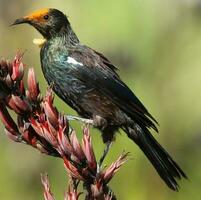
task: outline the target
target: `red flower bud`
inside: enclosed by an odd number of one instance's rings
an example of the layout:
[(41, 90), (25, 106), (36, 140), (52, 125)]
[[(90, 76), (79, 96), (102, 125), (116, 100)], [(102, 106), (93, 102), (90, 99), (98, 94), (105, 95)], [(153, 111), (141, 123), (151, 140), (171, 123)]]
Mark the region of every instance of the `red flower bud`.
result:
[(40, 92), (38, 84), (36, 80), (36, 78), (35, 73), (33, 68), (31, 68), (30, 70), (29, 68), (28, 75), (28, 98), (31, 100), (36, 101), (38, 96)]
[(17, 135), (14, 133), (7, 130), (5, 130), (5, 132), (9, 139), (10, 139), (16, 142), (20, 142), (19, 139), (19, 135)]
[(102, 172), (104, 183), (108, 183), (120, 168), (127, 160), (128, 153), (123, 153), (116, 161), (112, 163), (108, 169), (106, 169), (106, 170), (103, 174)]
[(19, 133), (18, 128), (16, 124), (10, 115), (8, 111), (5, 106), (5, 104), (4, 106), (1, 102), (0, 105), (0, 117), (5, 127), (9, 133), (8, 134), (18, 135)]
[(81, 146), (77, 138), (75, 131), (72, 131), (71, 135), (70, 136), (70, 140), (73, 148), (73, 152), (75, 156), (80, 160), (78, 161), (81, 161), (86, 158)]
[(84, 136), (82, 142), (83, 146), (83, 150), (88, 162), (90, 169), (94, 170), (95, 172), (97, 168), (97, 165), (95, 156), (91, 142), (91, 138), (89, 133), (89, 129), (85, 127), (83, 131), (84, 132)]
[[(73, 148), (71, 144), (70, 143), (70, 142), (65, 133), (66, 131), (66, 127), (62, 127), (60, 124), (58, 133), (57, 138), (59, 144), (58, 148), (59, 148), (58, 150), (62, 157), (66, 154), (67, 155), (69, 156), (71, 153), (72, 151), (73, 153)], [(61, 121), (60, 119), (59, 121)]]
[(9, 108), (12, 109), (15, 113), (20, 114), (21, 112), (20, 108), (18, 108), (13, 98), (11, 97), (13, 96), (9, 96), (6, 98), (6, 102)]
[(65, 194), (64, 200), (78, 200), (80, 195), (83, 193), (78, 193), (77, 190), (77, 188), (75, 188), (69, 184), (68, 192)]
[(94, 199), (103, 199), (104, 200), (104, 198), (100, 198), (104, 196), (103, 189), (103, 184), (99, 182), (95, 182), (95, 183), (91, 185), (91, 189), (92, 195)]
[(50, 184), (49, 183), (48, 176), (46, 173), (45, 175), (41, 175), (41, 181), (44, 188), (44, 196), (45, 200), (55, 200), (55, 199), (50, 189)]
[(20, 111), (19, 115), (21, 113), (27, 112), (31, 112), (31, 107), (26, 99), (22, 100), (24, 99), (22, 99), (18, 96), (16, 96), (12, 95), (11, 98), (12, 98), (14, 103), (15, 103), (15, 105)]
[(70, 161), (65, 158), (64, 159), (64, 165), (66, 169), (70, 175), (71, 176), (75, 178), (76, 179), (80, 180), (84, 180), (84, 177), (81, 176), (77, 168), (72, 164), (71, 163)]
[(24, 67), (22, 62), (21, 64), (21, 59), (15, 59), (13, 63), (13, 70), (12, 75), (11, 77), (13, 81), (21, 80), (24, 74)]
[(53, 105), (53, 98), (52, 91), (50, 90), (48, 90), (44, 100), (43, 104), (42, 104), (46, 115), (48, 120), (55, 128), (56, 130), (58, 127), (58, 112), (54, 106)]
[(5, 76), (5, 81), (6, 85), (10, 88), (12, 88), (13, 84), (13, 80), (11, 78), (10, 74), (7, 74), (6, 78)]

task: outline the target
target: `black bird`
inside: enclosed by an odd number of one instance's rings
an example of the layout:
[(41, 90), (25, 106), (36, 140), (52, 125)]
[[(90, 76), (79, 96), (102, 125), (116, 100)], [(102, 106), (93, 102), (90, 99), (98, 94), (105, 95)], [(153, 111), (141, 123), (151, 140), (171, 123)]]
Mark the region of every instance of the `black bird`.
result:
[(154, 129), (157, 133), (156, 121), (136, 96), (120, 78), (117, 72), (117, 68), (102, 54), (81, 43), (72, 29), (67, 17), (60, 11), (56, 9), (42, 9), (22, 18), (16, 20), (13, 25), (24, 23), (28, 23), (37, 29), (43, 36), (46, 40), (42, 46), (40, 54), (43, 73), (48, 83), (53, 85), (53, 89), (57, 95), (67, 103), (71, 107), (76, 110), (79, 115), (85, 118), (93, 119), (96, 126), (101, 130), (103, 141), (108, 144), (113, 140), (115, 134), (119, 129), (123, 129), (131, 140), (135, 142), (148, 158), (160, 176), (172, 190), (178, 190), (178, 184), (176, 179), (186, 178), (186, 175), (178, 165), (155, 139), (150, 132), (150, 129)]

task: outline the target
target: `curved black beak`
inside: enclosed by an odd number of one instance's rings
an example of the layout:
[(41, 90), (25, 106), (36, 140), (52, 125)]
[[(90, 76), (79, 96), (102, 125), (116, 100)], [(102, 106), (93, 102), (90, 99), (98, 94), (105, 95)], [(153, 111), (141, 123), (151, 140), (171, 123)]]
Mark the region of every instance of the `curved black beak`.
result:
[(29, 20), (26, 18), (18, 18), (20, 19), (16, 19), (13, 24), (10, 25), (12, 26), (25, 23), (29, 23)]

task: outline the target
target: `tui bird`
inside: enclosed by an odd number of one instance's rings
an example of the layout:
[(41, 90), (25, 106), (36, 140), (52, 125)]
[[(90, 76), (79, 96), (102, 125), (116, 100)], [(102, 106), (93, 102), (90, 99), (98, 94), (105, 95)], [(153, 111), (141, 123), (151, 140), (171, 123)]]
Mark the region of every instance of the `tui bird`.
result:
[(101, 131), (104, 144), (110, 144), (113, 139), (115, 134), (119, 129), (123, 129), (131, 140), (135, 142), (144, 153), (155, 168), (159, 175), (172, 190), (178, 190), (178, 184), (176, 179), (187, 178), (185, 174), (178, 165), (155, 139), (150, 132), (150, 128), (158, 132), (157, 126), (157, 122), (148, 111), (136, 96), (120, 78), (117, 72), (117, 68), (102, 54), (81, 43), (72, 29), (67, 17), (60, 11), (56, 9), (44, 9), (34, 12), (22, 18), (17, 19), (12, 25), (26, 23), (30, 24), (38, 30), (46, 40), (42, 45), (40, 53), (41, 64), (43, 73), (48, 83), (53, 85), (53, 89), (58, 96), (71, 107), (76, 110), (79, 115), (85, 118), (93, 119), (95, 126)]

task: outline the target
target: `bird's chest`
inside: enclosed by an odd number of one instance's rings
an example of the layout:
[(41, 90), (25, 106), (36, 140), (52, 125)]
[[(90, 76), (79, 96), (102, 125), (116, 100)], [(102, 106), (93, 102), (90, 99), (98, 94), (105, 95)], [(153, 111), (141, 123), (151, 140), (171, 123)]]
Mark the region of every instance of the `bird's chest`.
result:
[(45, 46), (41, 51), (41, 63), (43, 72), (46, 79), (49, 85), (53, 85), (52, 86), (56, 94), (61, 97), (64, 101), (70, 104), (76, 103), (82, 95), (84, 95), (91, 88), (89, 88), (78, 78), (77, 73), (79, 73), (79, 65), (81, 65), (81, 63), (77, 62), (74, 58), (70, 57), (67, 50), (62, 48), (63, 47)]

